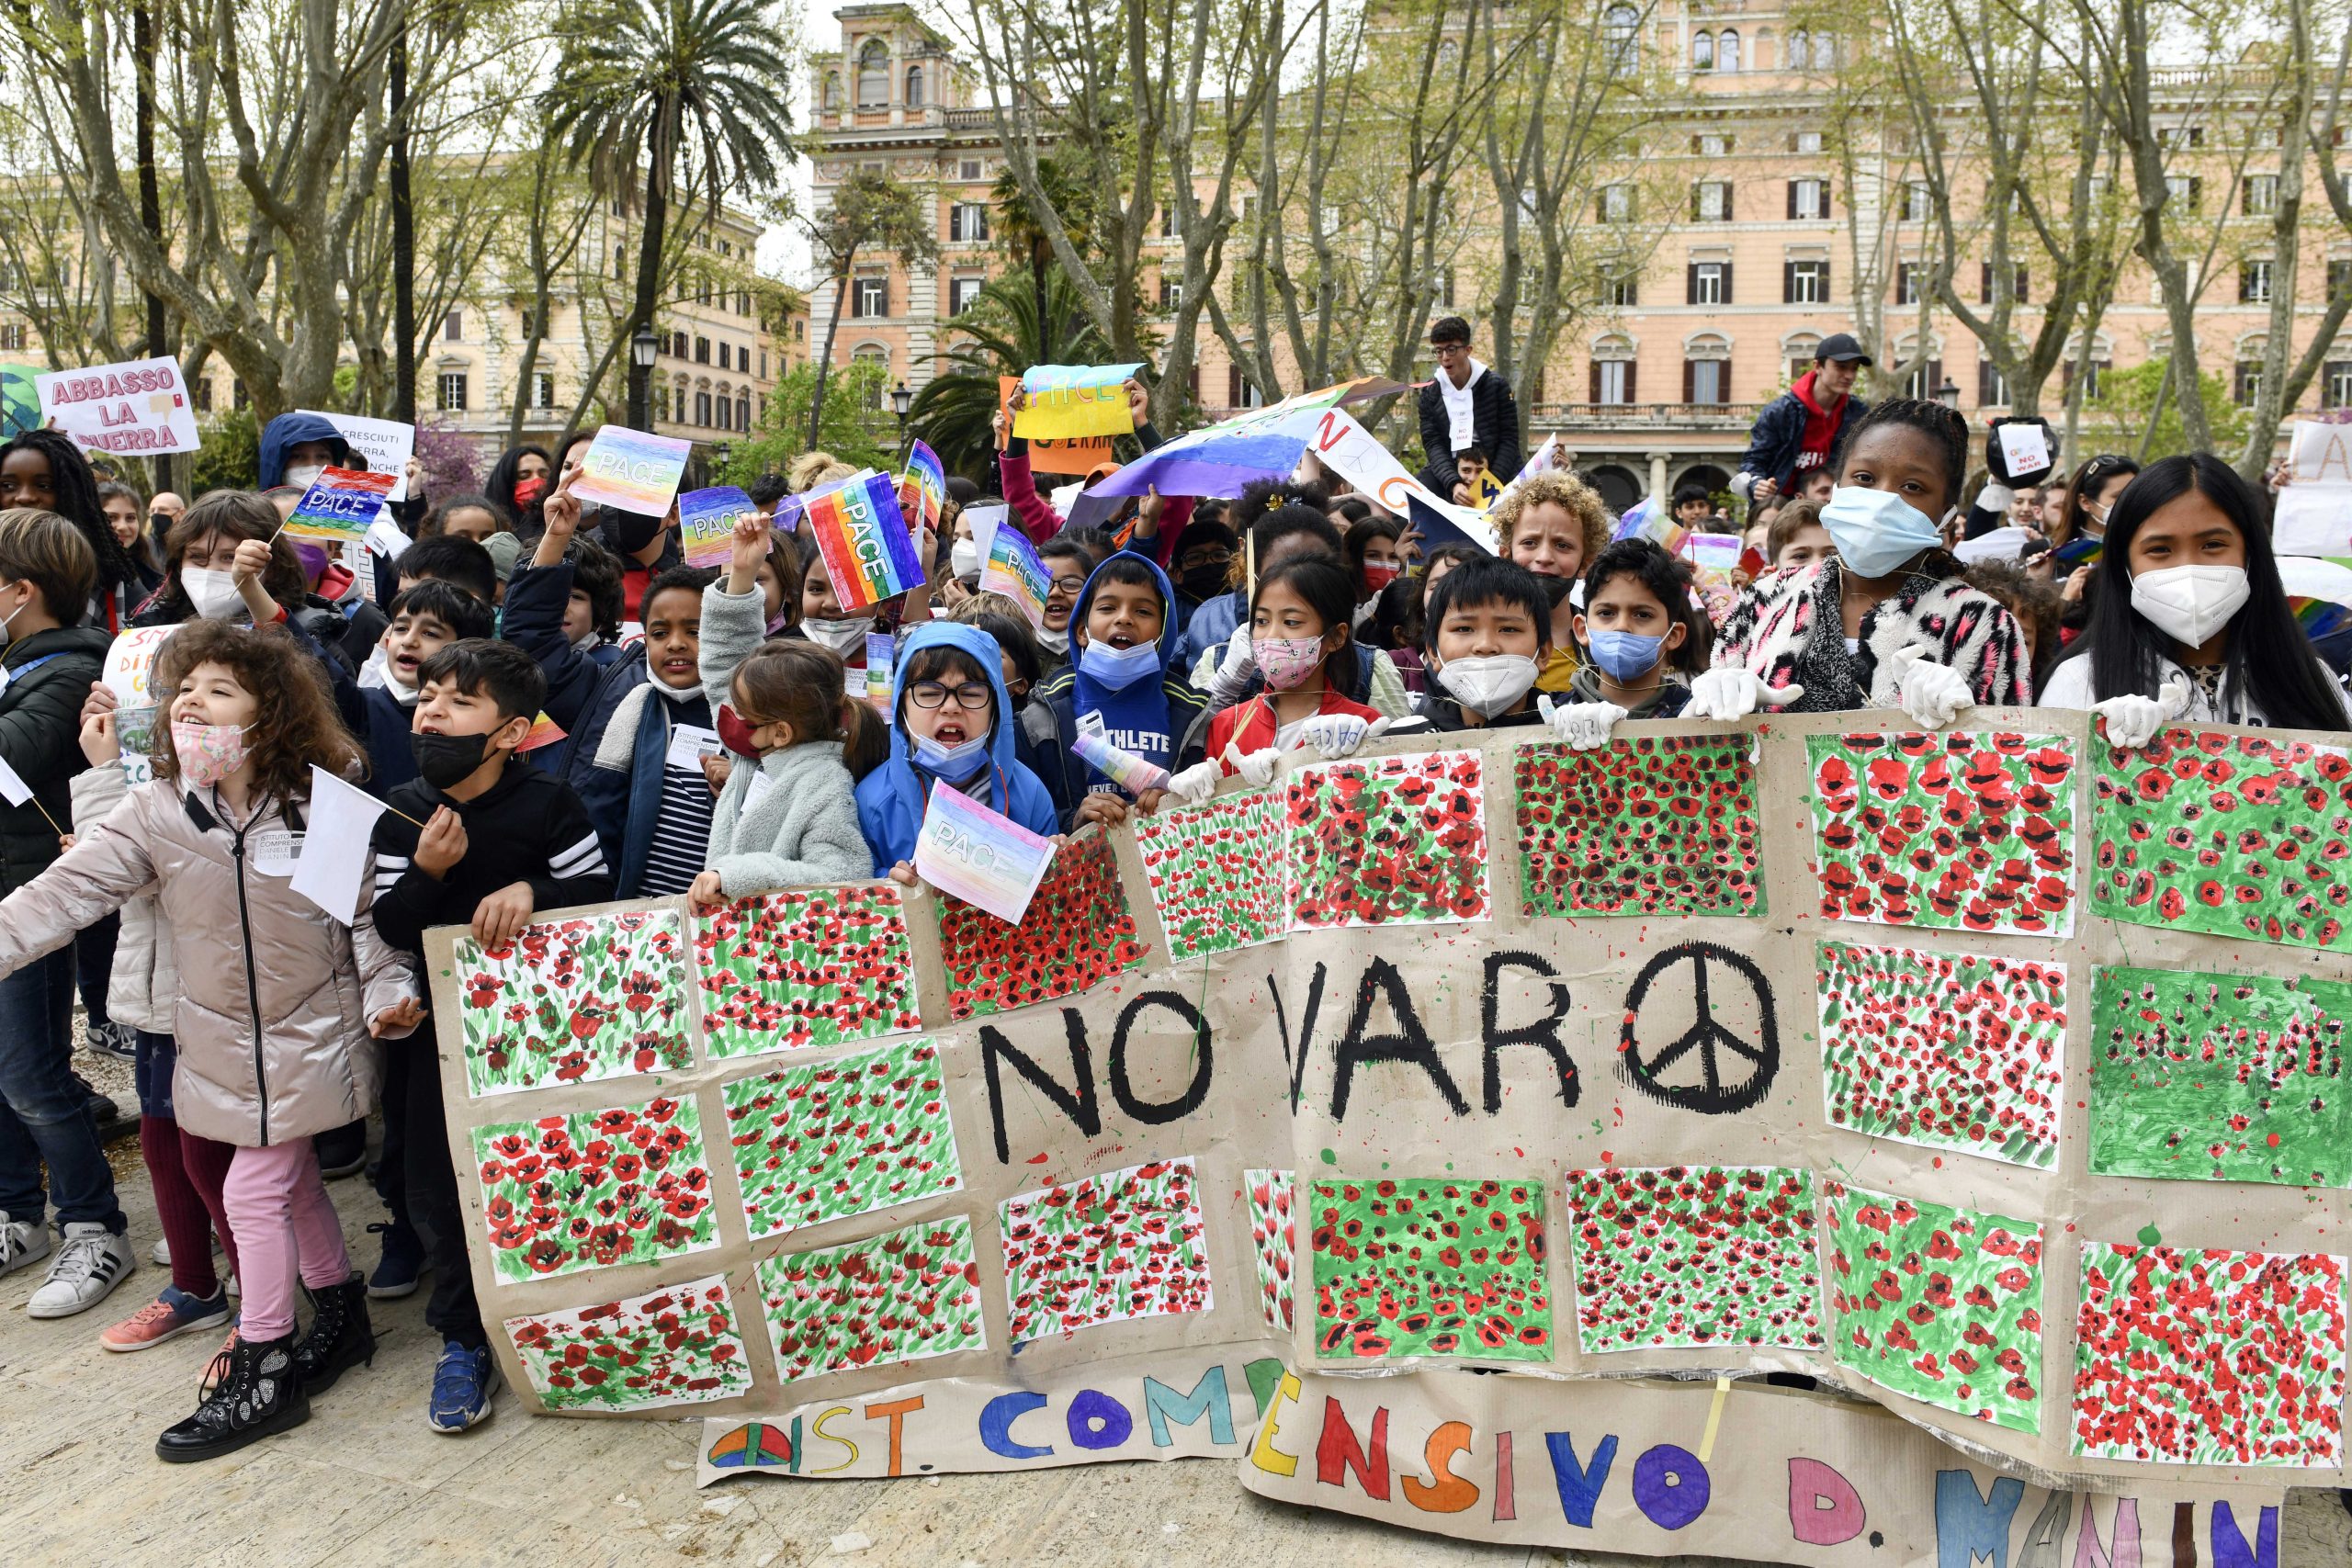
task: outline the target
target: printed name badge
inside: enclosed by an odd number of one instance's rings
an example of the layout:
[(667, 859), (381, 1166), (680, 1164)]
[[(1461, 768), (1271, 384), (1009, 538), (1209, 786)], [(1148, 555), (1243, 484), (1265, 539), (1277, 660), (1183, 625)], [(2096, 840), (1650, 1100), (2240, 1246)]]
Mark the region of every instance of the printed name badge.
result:
[(672, 731), (666, 760), (667, 765), (699, 772), (702, 759), (718, 753), (723, 748), (715, 728), (678, 724)]
[(255, 834), (252, 840), (251, 861), (255, 870), (262, 874), (272, 876), (291, 876), (299, 861), (303, 837), (300, 833), (284, 829), (271, 829)]

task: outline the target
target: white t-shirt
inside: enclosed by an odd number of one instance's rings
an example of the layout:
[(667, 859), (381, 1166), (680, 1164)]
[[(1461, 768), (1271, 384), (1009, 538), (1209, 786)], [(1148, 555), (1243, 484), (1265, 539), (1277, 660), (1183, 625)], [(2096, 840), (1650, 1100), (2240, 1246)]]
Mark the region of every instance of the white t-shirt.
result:
[(1448, 373), (1442, 368), (1437, 372), (1436, 381), (1449, 418), (1451, 447), (1455, 452), (1476, 445), (1474, 403), (1471, 391), (1487, 368), (1474, 358), (1469, 361), (1471, 373), (1462, 386), (1456, 387)]

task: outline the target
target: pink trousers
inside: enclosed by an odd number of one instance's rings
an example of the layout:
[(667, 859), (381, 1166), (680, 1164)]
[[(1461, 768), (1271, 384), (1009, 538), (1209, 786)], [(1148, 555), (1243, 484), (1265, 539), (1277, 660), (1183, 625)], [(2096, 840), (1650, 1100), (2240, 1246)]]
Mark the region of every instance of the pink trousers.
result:
[(269, 1147), (236, 1147), (224, 1187), (223, 1201), (239, 1246), (242, 1296), (241, 1338), (263, 1342), (292, 1334), (296, 1324), (297, 1280), (315, 1290), (345, 1282), (351, 1271), (340, 1224), (321, 1176), (312, 1139), (304, 1137)]

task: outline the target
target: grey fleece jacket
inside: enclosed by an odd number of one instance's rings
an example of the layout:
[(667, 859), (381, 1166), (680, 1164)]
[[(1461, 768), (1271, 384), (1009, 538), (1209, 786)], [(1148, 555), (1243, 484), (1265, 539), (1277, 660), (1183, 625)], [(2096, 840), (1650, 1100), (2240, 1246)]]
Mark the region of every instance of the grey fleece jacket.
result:
[[(854, 781), (843, 762), (844, 748), (838, 740), (811, 740), (770, 753), (755, 766), (738, 757), (714, 808), (706, 866), (718, 874), (724, 895), (732, 900), (766, 888), (868, 880), (873, 858), (860, 826), (854, 798)], [(705, 590), (698, 668), (705, 690), (714, 705), (727, 698), (736, 669), (765, 637), (763, 597), (757, 591), (735, 596), (723, 592), (723, 578)], [(754, 779), (764, 779), (758, 799), (747, 806)]]

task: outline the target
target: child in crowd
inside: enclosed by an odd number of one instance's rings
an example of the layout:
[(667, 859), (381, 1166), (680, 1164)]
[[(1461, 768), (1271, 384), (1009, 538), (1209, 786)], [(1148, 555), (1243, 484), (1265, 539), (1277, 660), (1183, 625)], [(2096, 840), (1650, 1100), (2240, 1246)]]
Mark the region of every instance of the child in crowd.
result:
[(717, 711), (717, 729), (730, 759), (729, 772), (712, 813), (706, 864), (688, 889), (696, 907), (719, 907), (762, 888), (862, 880), (870, 874), (870, 856), (858, 821), (854, 771), (869, 771), (881, 761), (881, 723), (865, 701), (845, 695), (837, 657), (803, 639), (763, 642), (767, 618), (758, 572), (771, 556), (771, 524), (754, 515), (736, 525), (729, 572), (704, 591), (698, 672), (705, 691), (725, 694)]
[(2009, 611), (2018, 623), (2023, 639), (2026, 661), (2037, 693), (2061, 649), (2060, 625), (2063, 604), (2059, 590), (2047, 576), (2037, 575), (2017, 560), (1984, 560), (1968, 564), (1963, 576), (1969, 584)]
[(1380, 593), (1401, 575), (1405, 565), (1401, 551), (1402, 526), (1392, 517), (1369, 515), (1346, 529), (1343, 540), (1343, 558), (1354, 580), (1355, 604), (1351, 623), (1360, 628), (1374, 616)]
[(1789, 501), (1777, 510), (1768, 529), (1765, 552), (1770, 570), (1781, 572), (1802, 572), (1836, 555), (1836, 547), (1820, 520), (1818, 505), (1811, 501)]
[(1441, 732), (1532, 725), (1541, 721), (1532, 701), (1538, 671), (1550, 648), (1551, 607), (1542, 585), (1529, 570), (1500, 558), (1474, 554), (1448, 570), (1428, 592), (1423, 661), (1431, 680), (1420, 714), (1429, 728)]
[(1070, 657), (1072, 611), (1086, 582), (1103, 558), (1078, 538), (1067, 534), (1056, 536), (1038, 547), (1038, 555), (1051, 581), (1043, 613), (1043, 626), (1035, 635), (1049, 675), (1067, 664)]
[[(1493, 513), (1501, 554), (1537, 575), (1575, 581), (1610, 539), (1610, 523), (1605, 506), (1590, 488), (1569, 474), (1555, 471), (1538, 474), (1514, 489)], [(1554, 601), (1555, 618), (1549, 631), (1551, 648), (1536, 684), (1545, 693), (1566, 693), (1571, 684), (1577, 662), (1569, 626), (1574, 606), (1563, 598)]]
[(951, 618), (975, 626), (994, 638), (999, 647), (1003, 678), (1016, 720), (1016, 758), (1040, 778), (1053, 798), (1057, 819), (1067, 820), (1074, 803), (1067, 795), (1067, 770), (1059, 754), (1059, 732), (1055, 710), (1049, 703), (1035, 700), (1047, 671), (1030, 623), (1011, 600), (993, 593), (975, 596), (956, 610)]
[(1115, 824), (1125, 820), (1131, 803), (1149, 811), (1157, 806), (1157, 790), (1136, 796), (1078, 756), (1074, 749), (1080, 733), (1091, 730), (1112, 746), (1161, 771), (1171, 771), (1178, 743), (1206, 705), (1176, 666), (1182, 634), (1173, 615), (1174, 591), (1159, 567), (1142, 554), (1115, 552), (1092, 573), (1075, 602), (1071, 620), (1077, 659), (1071, 666), (1048, 679), (1038, 694), (1055, 716), (1066, 794), (1075, 804), (1067, 821), (1072, 829), (1089, 823)]
[(420, 671), (426, 660), (442, 648), (463, 638), (487, 638), (492, 635), (494, 617), (490, 606), (461, 588), (438, 579), (425, 579), (401, 594), (390, 605), (390, 624), (380, 643), (383, 655), (380, 683), (361, 690), (367, 726), (359, 735), (368, 755), (369, 790), (380, 797), (416, 776), (410, 743), (413, 711), (420, 695)]
[(861, 826), (872, 856), (873, 874), (913, 883), (911, 861), (933, 781), (944, 781), (1037, 834), (1051, 835), (1059, 829), (1051, 796), (1042, 780), (1019, 761), (1001, 669), (1001, 653), (993, 638), (974, 627), (954, 622), (933, 622), (917, 628), (901, 646), (893, 678), (888, 761), (859, 781), (856, 795)]
[[(546, 703), (546, 678), (529, 655), (510, 644), (466, 638), (439, 649), (421, 665), (412, 741), (419, 776), (393, 791), (374, 837), (374, 919), (382, 936), (423, 964), (424, 932), (435, 926), (464, 923), (483, 948), (505, 946), (541, 910), (600, 902), (614, 897), (614, 886), (595, 831), (576, 795), (565, 783), (534, 768), (514, 765), (515, 750)], [(444, 1341), (428, 1406), (428, 1423), (436, 1432), (460, 1433), (489, 1416), (498, 1375), (476, 1301), (429, 1022), (415, 1045), (390, 1051), (387, 1075), (386, 1158), (399, 1146), (407, 1206), (423, 1232), (435, 1280), (424, 1318)]]
[(1704, 639), (1692, 624), (1704, 622), (1690, 602), (1690, 575), (1688, 567), (1649, 539), (1627, 539), (1610, 544), (1597, 555), (1583, 580), (1583, 607), (1575, 618), (1575, 631), (1588, 656), (1570, 686), (1567, 705), (1550, 708), (1547, 715), (1571, 745), (1588, 749), (1604, 742), (1613, 723), (1622, 718), (1670, 718), (1679, 714), (1689, 696), (1688, 678), (1705, 663), (1690, 650)]
[[(153, 885), (178, 942), (183, 991), (176, 1009), (175, 1112), (191, 1132), (235, 1145), (222, 1198), (241, 1249), (242, 1320), (213, 1386), (192, 1415), (162, 1434), (156, 1450), (166, 1462), (211, 1459), (308, 1419), (309, 1398), (375, 1352), (361, 1278), (352, 1269), (311, 1137), (371, 1111), (381, 1074), (376, 1038), (406, 1036), (424, 1019), (418, 967), (379, 937), (364, 897), (351, 926), (320, 917), (288, 886), (295, 860), (274, 835), (302, 831), (312, 766), (346, 775), (360, 762), (303, 650), (287, 633), (199, 620), (176, 632), (158, 659), (156, 687), (168, 694), (169, 737), (156, 747), (154, 778), (39, 878), (9, 897), (0, 921), (0, 970), (11, 970), (67, 942), (81, 926)], [(311, 1332), (295, 1339), (297, 1280), (314, 1303)]]
[(1373, 615), (1361, 630), (1362, 637), (1374, 648), (1385, 650), (1408, 691), (1417, 699), (1426, 689), (1426, 673), (1421, 663), (1425, 597), (1430, 583), (1424, 573), (1404, 575), (1390, 583), (1376, 596)]
[(787, 634), (800, 636), (832, 652), (844, 667), (844, 694), (862, 698), (865, 692), (867, 635), (885, 628), (870, 606), (864, 614), (846, 613), (834, 592), (829, 570), (820, 553), (812, 549), (800, 578), (797, 615)]
[(499, 579), (495, 562), (485, 547), (473, 540), (450, 534), (413, 543), (400, 557), (396, 566), (396, 593), (431, 578), (457, 583), (487, 604), (499, 601)]
[[(165, 534), (164, 574), (160, 587), (133, 618), (133, 626), (174, 626), (197, 617), (222, 620), (247, 618), (265, 624), (279, 618), (284, 605), (301, 605), (308, 591), (291, 537), (277, 537), (279, 523), (274, 509), (248, 491), (213, 491), (198, 499)], [(254, 583), (261, 597), (253, 599), (241, 590), (237, 576), (239, 546), (251, 542), (263, 546), (265, 564)]]
[(502, 513), (486, 495), (464, 494), (438, 501), (417, 526), (416, 541), (443, 536), (466, 538), (481, 545), (499, 533), (511, 532)]
[(1487, 454), (1482, 449), (1474, 446), (1457, 449), (1453, 455), (1458, 478), (1452, 499), (1455, 504), (1483, 510), (1491, 502), (1500, 485), (1490, 477)]
[[(1227, 705), (1247, 694), (1255, 675), (1246, 604), (1241, 604), (1235, 620), (1225, 621), (1228, 601), (1240, 602), (1239, 592), (1202, 605), (1184, 638), (1188, 649), (1194, 645), (1204, 624), (1224, 623), (1227, 630), (1196, 662), (1190, 680), (1205, 694), (1212, 707)], [(1288, 560), (1312, 555), (1340, 563), (1344, 541), (1319, 506), (1287, 502), (1264, 514), (1252, 525), (1250, 538), (1260, 575)], [(1413, 713), (1412, 698), (1387, 653), (1360, 641), (1351, 645), (1354, 668), (1344, 683), (1344, 695), (1399, 719)]]

